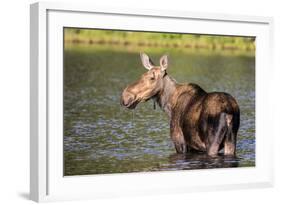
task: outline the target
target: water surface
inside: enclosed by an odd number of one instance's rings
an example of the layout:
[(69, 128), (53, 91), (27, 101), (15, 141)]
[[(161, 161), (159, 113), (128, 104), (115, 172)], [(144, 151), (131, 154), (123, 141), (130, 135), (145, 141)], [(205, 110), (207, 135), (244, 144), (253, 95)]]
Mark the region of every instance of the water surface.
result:
[[(64, 175), (74, 175), (120, 173), (169, 170), (180, 170), (235, 167), (247, 167), (255, 165), (255, 58), (250, 55), (232, 53), (194, 52), (185, 52), (174, 49), (164, 50), (169, 54), (170, 64), (167, 73), (179, 82), (190, 82), (198, 84), (208, 92), (215, 91), (228, 92), (237, 99), (241, 112), (241, 119), (240, 128), (238, 133), (237, 154), (236, 158), (220, 156), (212, 158), (202, 154), (175, 154), (175, 150), (169, 136), (169, 124), (167, 115), (158, 107), (154, 111), (152, 101), (139, 104), (135, 111), (125, 109), (120, 106), (120, 94), (126, 85), (137, 79), (145, 70), (141, 65), (138, 53), (128, 50), (104, 48), (102, 49), (95, 45), (87, 47), (73, 46), (65, 48), (64, 57)], [(165, 51), (158, 50), (148, 52), (156, 62)]]

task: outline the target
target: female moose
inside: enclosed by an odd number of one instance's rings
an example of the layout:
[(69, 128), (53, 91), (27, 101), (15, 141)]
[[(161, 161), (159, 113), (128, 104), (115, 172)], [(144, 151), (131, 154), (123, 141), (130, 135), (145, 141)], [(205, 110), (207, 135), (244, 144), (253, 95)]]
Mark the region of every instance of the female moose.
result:
[(140, 56), (143, 65), (148, 71), (142, 75), (140, 79), (125, 88), (121, 97), (121, 104), (130, 109), (134, 109), (139, 102), (143, 102), (153, 98), (162, 109), (168, 114), (170, 121), (170, 135), (175, 147), (177, 153), (184, 153), (195, 150), (205, 152), (209, 155), (217, 155), (220, 150), (224, 148), (224, 155), (235, 155), (236, 149), (236, 141), (240, 120), (240, 113), (238, 105), (235, 99), (229, 94), (221, 92), (214, 92), (208, 93), (196, 84), (189, 83), (185, 84), (179, 84), (167, 74), (168, 62), (167, 55), (162, 56), (160, 60), (160, 66), (155, 66), (149, 57), (142, 52)]

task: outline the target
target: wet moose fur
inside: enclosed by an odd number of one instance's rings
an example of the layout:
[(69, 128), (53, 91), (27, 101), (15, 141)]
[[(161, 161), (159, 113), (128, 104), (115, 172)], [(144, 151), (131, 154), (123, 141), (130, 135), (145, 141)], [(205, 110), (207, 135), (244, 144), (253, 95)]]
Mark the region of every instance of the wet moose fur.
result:
[(160, 60), (160, 66), (155, 66), (149, 57), (145, 54), (141, 52), (141, 58), (143, 66), (149, 70), (136, 82), (127, 86), (124, 90), (121, 97), (121, 104), (130, 109), (134, 109), (139, 102), (143, 102), (153, 98), (161, 108), (168, 114), (170, 121), (170, 135), (175, 147), (177, 153), (185, 153), (191, 151), (196, 151), (207, 152), (208, 155), (217, 155), (220, 150), (224, 149), (224, 155), (235, 155), (236, 149), (236, 141), (240, 120), (240, 114), (239, 107), (235, 99), (229, 94), (221, 92), (214, 92), (208, 93), (196, 84), (189, 83), (183, 84), (179, 84), (167, 74), (168, 63), (168, 59), (166, 55), (162, 56)]

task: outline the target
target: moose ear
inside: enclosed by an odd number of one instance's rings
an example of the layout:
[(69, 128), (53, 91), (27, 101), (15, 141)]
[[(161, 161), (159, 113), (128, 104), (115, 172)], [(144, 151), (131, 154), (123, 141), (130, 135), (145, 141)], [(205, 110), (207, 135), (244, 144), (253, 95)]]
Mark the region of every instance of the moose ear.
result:
[(144, 67), (149, 70), (154, 67), (154, 64), (147, 54), (143, 53), (140, 53), (141, 60)]
[(163, 55), (160, 60), (160, 63), (161, 71), (165, 71), (168, 67), (168, 56), (167, 55)]

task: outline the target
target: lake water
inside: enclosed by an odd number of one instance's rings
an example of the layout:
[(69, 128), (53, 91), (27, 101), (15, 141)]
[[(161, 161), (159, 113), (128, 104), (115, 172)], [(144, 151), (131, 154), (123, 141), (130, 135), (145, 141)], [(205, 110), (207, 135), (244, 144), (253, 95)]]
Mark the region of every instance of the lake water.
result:
[[(158, 107), (154, 111), (152, 102), (141, 103), (134, 111), (128, 110), (120, 106), (120, 95), (126, 85), (136, 80), (145, 70), (141, 65), (139, 54), (128, 49), (119, 49), (101, 48), (93, 46), (70, 46), (65, 48), (64, 59), (64, 175), (80, 175), (135, 172), (179, 170), (236, 167), (246, 167), (255, 166), (255, 56), (227, 52), (221, 53), (195, 51), (191, 53), (174, 49), (165, 50), (169, 55), (169, 63), (168, 74), (180, 82), (190, 82), (198, 84), (208, 92), (215, 91), (228, 92), (237, 99), (241, 112), (241, 119), (237, 145), (237, 158), (220, 156), (210, 158), (204, 154), (176, 154), (174, 147), (170, 139), (168, 116)], [(159, 58), (165, 52), (160, 50), (146, 51), (157, 62)]]

